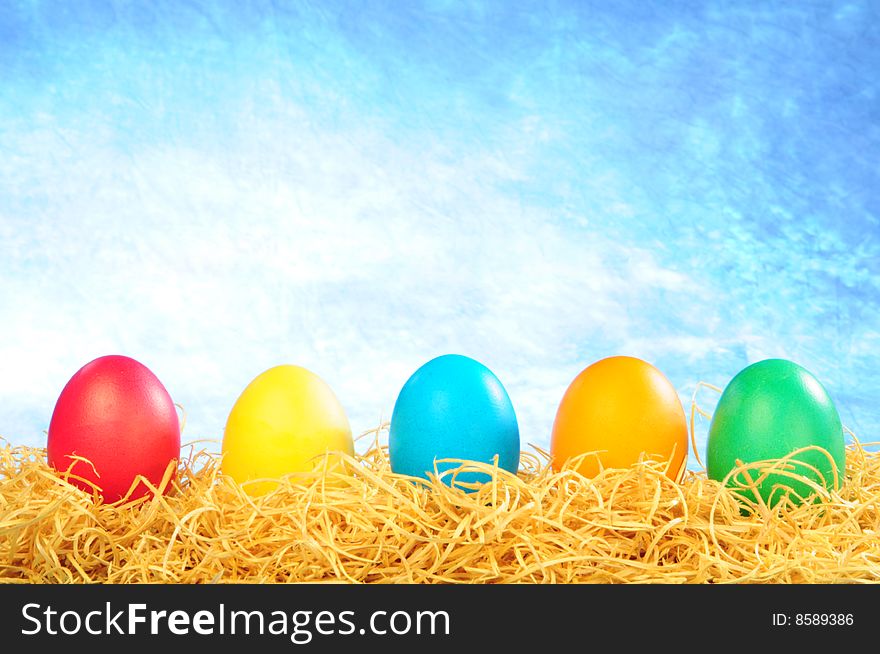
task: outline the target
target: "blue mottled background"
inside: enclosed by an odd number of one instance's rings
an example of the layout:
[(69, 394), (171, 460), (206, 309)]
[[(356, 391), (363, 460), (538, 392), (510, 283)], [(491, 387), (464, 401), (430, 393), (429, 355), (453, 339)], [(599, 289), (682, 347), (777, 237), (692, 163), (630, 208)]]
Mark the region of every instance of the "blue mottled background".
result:
[(643, 357), (664, 370), (687, 403), (698, 380), (724, 385), (741, 367), (765, 357), (790, 357), (812, 370), (830, 390), (846, 423), (866, 441), (880, 438), (877, 391), (880, 384), (880, 10), (877, 2), (385, 2), (5, 2), (0, 9), (0, 433), (17, 443), (41, 444), (58, 393), (75, 370), (96, 356), (117, 352), (136, 357), (154, 370), (189, 414), (185, 438), (219, 438), (230, 406), (251, 377), (279, 362), (301, 363), (319, 373), (335, 388), (358, 432), (389, 415), (399, 388), (414, 369), (437, 353), (460, 352), (485, 361), (506, 384), (520, 416), (524, 441), (546, 446), (557, 403), (570, 380), (590, 361), (618, 352)]

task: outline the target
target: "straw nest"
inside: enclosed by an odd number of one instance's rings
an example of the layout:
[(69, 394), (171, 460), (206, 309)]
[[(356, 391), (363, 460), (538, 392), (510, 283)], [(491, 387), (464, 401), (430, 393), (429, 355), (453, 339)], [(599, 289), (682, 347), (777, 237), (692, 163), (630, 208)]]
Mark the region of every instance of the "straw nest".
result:
[[(369, 452), (348, 461), (348, 473), (323, 471), (305, 479), (286, 479), (270, 494), (254, 498), (218, 471), (218, 457), (192, 443), (165, 495), (107, 506), (62, 480), (47, 464), (44, 449), (6, 446), (0, 448), (0, 582), (94, 583), (317, 582), (427, 583), (596, 582), (726, 583), (733, 582), (878, 582), (880, 574), (880, 455), (857, 443), (848, 447), (846, 475), (840, 490), (828, 493), (819, 487), (817, 503), (752, 506), (746, 516), (733, 492), (699, 472), (686, 472), (680, 484), (668, 479), (658, 464), (646, 462), (625, 470), (607, 470), (595, 479), (585, 479), (570, 468), (554, 473), (541, 450), (524, 454), (518, 476), (487, 465), (463, 464), (458, 470), (481, 470), (493, 478), (473, 493), (451, 488), (436, 479), (426, 483), (392, 473), (377, 429)], [(753, 480), (785, 462), (753, 466)]]

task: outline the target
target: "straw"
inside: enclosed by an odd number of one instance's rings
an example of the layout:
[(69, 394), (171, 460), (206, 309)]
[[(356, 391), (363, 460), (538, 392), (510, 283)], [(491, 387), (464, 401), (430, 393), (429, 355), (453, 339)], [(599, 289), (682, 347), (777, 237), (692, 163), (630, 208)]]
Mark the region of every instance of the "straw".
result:
[[(880, 455), (855, 441), (847, 450), (846, 471), (839, 489), (828, 491), (813, 481), (818, 500), (797, 505), (786, 499), (773, 509), (759, 501), (745, 506), (734, 490), (706, 478), (705, 472), (686, 471), (680, 484), (668, 478), (664, 464), (646, 460), (626, 470), (606, 469), (593, 480), (576, 473), (577, 460), (556, 473), (549, 467), (547, 453), (537, 448), (523, 453), (520, 472), (515, 476), (493, 465), (464, 462), (442, 476), (447, 482), (462, 472), (484, 472), (491, 480), (470, 493), (433, 479), (415, 479), (391, 473), (383, 427), (368, 432), (374, 439), (366, 454), (345, 458), (345, 471), (328, 468), (312, 475), (284, 478), (271, 494), (255, 498), (219, 472), (219, 458), (200, 442), (187, 447), (175, 481), (163, 480), (165, 494), (108, 506), (64, 481), (47, 463), (43, 448), (0, 446), (0, 583), (197, 583), (312, 582), (397, 583), (725, 583), (880, 582)], [(730, 477), (758, 484), (770, 474), (800, 476), (788, 458), (739, 467)]]

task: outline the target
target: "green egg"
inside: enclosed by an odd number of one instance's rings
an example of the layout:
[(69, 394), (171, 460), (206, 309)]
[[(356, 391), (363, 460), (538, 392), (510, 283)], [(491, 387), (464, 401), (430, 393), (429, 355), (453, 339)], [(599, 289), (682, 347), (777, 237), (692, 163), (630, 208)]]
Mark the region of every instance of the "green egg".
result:
[[(831, 458), (816, 449), (800, 453), (791, 459), (793, 466), (788, 471), (832, 489), (836, 478), (839, 486), (845, 467), (845, 444), (841, 421), (837, 409), (821, 383), (808, 371), (794, 362), (781, 359), (768, 359), (748, 366), (734, 377), (723, 392), (710, 424), (707, 447), (707, 471), (710, 479), (722, 481), (740, 464), (782, 458), (803, 447), (818, 446), (827, 451)], [(759, 496), (770, 506), (775, 506), (787, 493), (797, 505), (815, 492), (808, 484), (783, 474), (769, 474), (757, 488)], [(738, 489), (743, 499), (752, 501), (756, 499), (751, 491), (741, 489), (748, 481), (739, 472), (728, 481), (728, 486)], [(755, 481), (761, 474), (758, 469), (750, 469), (749, 474)]]

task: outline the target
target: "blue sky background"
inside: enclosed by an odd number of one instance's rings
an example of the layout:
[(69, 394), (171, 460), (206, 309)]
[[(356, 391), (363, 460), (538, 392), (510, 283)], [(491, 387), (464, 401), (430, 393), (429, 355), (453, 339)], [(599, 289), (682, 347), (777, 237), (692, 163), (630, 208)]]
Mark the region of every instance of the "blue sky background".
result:
[(474, 356), (493, 369), (508, 389), (520, 419), (524, 441), (546, 446), (558, 401), (576, 372), (600, 357), (621, 353), (647, 358), (665, 372), (687, 402), (697, 380), (723, 385), (745, 365), (766, 357), (788, 357), (813, 370), (835, 398), (844, 421), (865, 440), (880, 439), (880, 96), (880, 8), (873, 2), (705, 2), (406, 3), (168, 2), (2, 2), (0, 13), (0, 434), (17, 443), (42, 444), (56, 396), (77, 368), (101, 354), (125, 353), (150, 366), (189, 413), (184, 439), (219, 438), (230, 406), (252, 377), (278, 362), (306, 365), (330, 382), (359, 432), (389, 416), (399, 388), (422, 362), (448, 351)]

